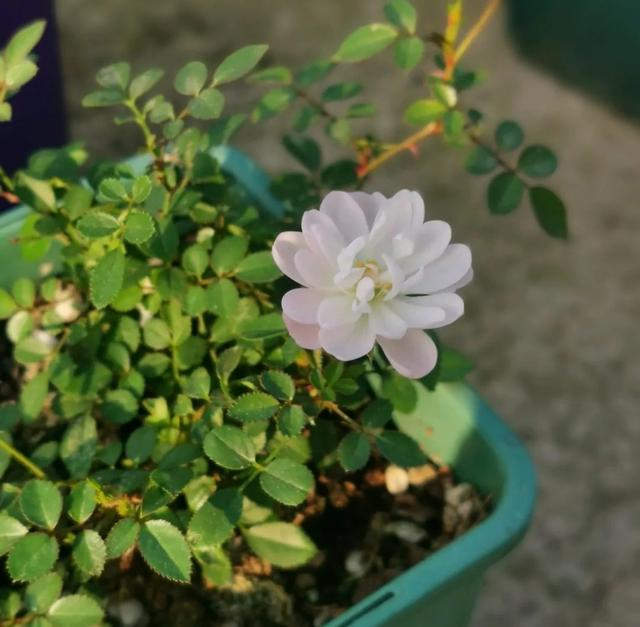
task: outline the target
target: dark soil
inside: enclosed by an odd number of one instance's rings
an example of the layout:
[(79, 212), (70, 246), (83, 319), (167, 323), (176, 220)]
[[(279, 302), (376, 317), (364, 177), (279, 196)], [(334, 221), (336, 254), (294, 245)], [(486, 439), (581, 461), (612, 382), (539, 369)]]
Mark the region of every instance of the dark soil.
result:
[(322, 550), (308, 566), (291, 571), (274, 569), (254, 556), (246, 554), (240, 539), (235, 548), (237, 562), (233, 582), (221, 588), (207, 590), (201, 587), (171, 584), (150, 573), (137, 555), (127, 564), (113, 563), (102, 579), (112, 591), (112, 617), (123, 615), (119, 602), (133, 603), (142, 616), (133, 623), (115, 619), (115, 624), (139, 627), (143, 625), (181, 627), (317, 627), (329, 621), (389, 581), (463, 533), (486, 516), (490, 505), (469, 484), (457, 483), (447, 468), (425, 467), (412, 472), (412, 479), (429, 479), (420, 485), (413, 485), (403, 493), (393, 495), (387, 490), (384, 471), (378, 467), (358, 474), (350, 481), (338, 481), (325, 476), (320, 477), (315, 495), (311, 497), (306, 509), (293, 520), (302, 526)]

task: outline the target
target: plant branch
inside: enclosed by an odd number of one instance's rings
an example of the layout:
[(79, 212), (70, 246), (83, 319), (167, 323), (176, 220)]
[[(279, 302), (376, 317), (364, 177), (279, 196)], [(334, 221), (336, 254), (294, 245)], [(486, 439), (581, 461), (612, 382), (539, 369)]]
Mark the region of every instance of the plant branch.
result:
[(40, 479), (46, 478), (46, 474), (43, 470), (5, 440), (0, 436), (0, 448), (10, 455), (14, 459), (19, 463), (30, 471), (35, 476)]
[(457, 63), (472, 43), (484, 29), (491, 18), (501, 4), (501, 0), (490, 0), (482, 13), (474, 25), (472, 26), (456, 49), (454, 55), (453, 60)]

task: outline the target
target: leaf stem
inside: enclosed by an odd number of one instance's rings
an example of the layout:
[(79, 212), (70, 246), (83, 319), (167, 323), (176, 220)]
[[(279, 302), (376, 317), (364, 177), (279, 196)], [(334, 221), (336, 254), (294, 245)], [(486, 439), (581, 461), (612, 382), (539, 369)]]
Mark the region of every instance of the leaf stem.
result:
[(30, 460), (8, 442), (1, 437), (0, 438), (0, 449), (4, 450), (8, 454), (19, 463), (30, 471), (35, 476), (40, 479), (46, 478), (45, 472), (38, 466)]
[(501, 0), (490, 0), (482, 13), (476, 22), (467, 33), (455, 51), (453, 59), (456, 64), (473, 42), (484, 29), (491, 18), (501, 4)]

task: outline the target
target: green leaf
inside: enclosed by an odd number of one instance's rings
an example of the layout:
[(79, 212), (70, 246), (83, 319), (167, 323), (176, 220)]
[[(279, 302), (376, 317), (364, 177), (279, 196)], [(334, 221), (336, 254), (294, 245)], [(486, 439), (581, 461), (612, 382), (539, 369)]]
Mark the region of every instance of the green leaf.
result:
[(186, 272), (193, 274), (199, 278), (203, 275), (209, 265), (209, 254), (206, 247), (202, 244), (194, 244), (186, 248), (182, 256), (182, 266)]
[(312, 172), (317, 170), (321, 164), (321, 151), (317, 142), (311, 138), (286, 134), (283, 138), (283, 143), (288, 152), (306, 168)]
[(39, 479), (33, 479), (25, 483), (20, 495), (20, 506), (23, 513), (28, 520), (32, 523), (50, 530), (54, 529), (59, 519), (62, 509), (62, 497), (59, 490), (51, 481)]
[(229, 116), (225, 116), (219, 119), (210, 126), (209, 131), (210, 144), (212, 146), (229, 143), (232, 136), (236, 133), (246, 120), (247, 116), (242, 113), (238, 113)]
[(12, 288), (12, 295), (19, 307), (26, 309), (32, 308), (34, 304), (36, 294), (35, 283), (29, 278), (25, 277), (21, 277), (14, 282)]
[(351, 105), (345, 114), (347, 118), (362, 118), (374, 116), (377, 112), (375, 105), (371, 103), (356, 103)]
[[(55, 194), (51, 185), (48, 181), (42, 180), (29, 176), (23, 172), (19, 172), (16, 191), (20, 197), (25, 203), (39, 211), (46, 210), (54, 210), (56, 206), (56, 201)], [(20, 235), (25, 236), (24, 231)]]
[(234, 283), (230, 279), (223, 278), (208, 286), (205, 292), (207, 310), (221, 317), (228, 316), (234, 313), (238, 306), (239, 302), (239, 296), (238, 291)]
[(143, 463), (150, 457), (156, 444), (157, 438), (157, 430), (154, 426), (148, 425), (143, 425), (133, 431), (127, 440), (125, 447), (125, 455), (136, 465)]
[(398, 40), (394, 47), (394, 59), (399, 68), (405, 70), (409, 70), (415, 67), (423, 58), (425, 46), (423, 41), (418, 37), (406, 37)]
[(203, 442), (203, 448), (206, 455), (219, 466), (232, 470), (240, 470), (250, 467), (255, 461), (256, 450), (254, 444), (247, 434), (235, 427), (224, 425), (214, 429), (208, 433)]
[(268, 83), (280, 85), (289, 85), (292, 81), (292, 76), (291, 72), (287, 67), (281, 66), (277, 66), (264, 69), (253, 73), (248, 80), (253, 83)]
[(106, 90), (98, 90), (87, 95), (81, 101), (82, 106), (90, 108), (110, 106), (124, 102), (124, 97), (122, 93), (119, 89), (108, 89)]
[(366, 407), (361, 416), (363, 425), (368, 428), (375, 429), (382, 428), (391, 419), (393, 411), (393, 406), (390, 401), (383, 399), (377, 399), (373, 401)]
[[(123, 389), (111, 390), (105, 394), (104, 401), (101, 408), (103, 416), (108, 420), (115, 423), (120, 424), (126, 423), (135, 417), (138, 412), (138, 402), (136, 398), (130, 391)], [(142, 359), (140, 364), (142, 372)]]
[(233, 417), (244, 422), (267, 419), (273, 416), (279, 408), (279, 402), (272, 396), (263, 392), (252, 392), (239, 397), (229, 411), (229, 414)]
[(239, 346), (232, 346), (224, 351), (217, 357), (216, 366), (217, 374), (221, 381), (227, 382), (230, 376), (239, 364), (243, 354), (243, 348)]
[(141, 244), (149, 240), (155, 234), (155, 226), (152, 217), (147, 213), (142, 211), (132, 210), (128, 216), (125, 223), (124, 237), (127, 242), (134, 244)]
[(289, 436), (295, 436), (299, 434), (306, 424), (307, 418), (301, 406), (298, 405), (284, 406), (278, 416), (278, 427), (283, 434)]
[(65, 465), (71, 477), (75, 479), (85, 477), (90, 469), (95, 455), (97, 444), (97, 431), (95, 419), (91, 416), (85, 415), (74, 419), (66, 429), (60, 443), (60, 457)]
[(495, 137), (496, 143), (499, 149), (505, 151), (509, 151), (517, 149), (522, 143), (524, 139), (524, 133), (521, 127), (515, 121), (505, 120), (498, 125), (495, 132)]
[(119, 62), (100, 69), (96, 76), (96, 80), (101, 87), (108, 88), (114, 88), (123, 92), (126, 90), (130, 77), (130, 67), (128, 63), (124, 62)]
[(383, 396), (389, 400), (395, 409), (404, 413), (408, 413), (415, 409), (417, 402), (417, 393), (414, 384), (408, 379), (395, 373), (385, 377), (382, 387)]
[(17, 309), (17, 305), (11, 295), (7, 291), (0, 287), (0, 320), (4, 320), (10, 318)]
[(306, 88), (327, 76), (335, 66), (335, 64), (328, 60), (319, 60), (311, 63), (305, 66), (296, 74), (295, 81), (299, 87)]
[(351, 432), (342, 439), (338, 448), (338, 458), (341, 464), (346, 471), (353, 471), (358, 470), (364, 467), (370, 457), (371, 449), (369, 441), (364, 434), (356, 432)]
[(0, 102), (0, 122), (7, 122), (11, 121), (13, 114), (13, 110), (11, 104), (7, 102)]
[(5, 81), (8, 89), (12, 91), (16, 91), (29, 81), (34, 78), (38, 71), (37, 65), (30, 60), (27, 59), (9, 67), (6, 72)]
[(283, 568), (295, 568), (308, 562), (317, 554), (317, 549), (312, 541), (301, 528), (290, 523), (278, 522), (269, 522), (262, 524), (256, 525), (244, 530), (243, 534), (251, 549), (260, 557), (275, 566)]
[(30, 336), (22, 339), (16, 344), (14, 355), (15, 360), (21, 364), (26, 365), (39, 362), (49, 355), (52, 349), (49, 345), (44, 343), (34, 336)]
[(357, 62), (371, 57), (380, 52), (392, 43), (398, 35), (398, 31), (392, 26), (388, 24), (378, 23), (360, 27), (345, 38), (333, 58), (334, 61), (343, 62)]
[(175, 89), (181, 94), (189, 96), (195, 96), (202, 90), (207, 78), (207, 69), (204, 63), (195, 61), (188, 63), (181, 68), (177, 74), (174, 83)]
[(0, 512), (0, 555), (4, 554), (21, 538), (27, 534), (28, 530), (20, 521), (7, 514), (4, 512)]
[(258, 44), (246, 46), (232, 53), (223, 60), (214, 72), (213, 84), (218, 85), (236, 80), (246, 75), (257, 65), (268, 49), (267, 45)]
[(481, 175), (489, 173), (494, 170), (497, 165), (497, 160), (491, 151), (483, 146), (476, 146), (469, 154), (466, 159), (464, 165), (467, 172), (476, 175)]
[(412, 438), (405, 434), (397, 431), (390, 431), (388, 430), (383, 432), (376, 437), (376, 445), (383, 456), (391, 462), (401, 467), (410, 467), (424, 465), (428, 460), (418, 445)]
[(404, 118), (407, 123), (414, 125), (423, 126), (431, 122), (441, 119), (447, 111), (447, 106), (435, 99), (424, 99), (413, 103), (404, 111)]
[(104, 542), (100, 536), (95, 530), (87, 529), (80, 532), (76, 537), (72, 551), (72, 558), (75, 565), (85, 574), (91, 576), (99, 576), (103, 571), (106, 559), (106, 547)]
[(104, 614), (102, 609), (95, 600), (87, 596), (79, 594), (60, 597), (50, 608), (47, 614), (47, 617), (54, 627), (95, 627), (101, 623), (103, 618)]
[(132, 518), (123, 518), (115, 523), (107, 535), (106, 542), (107, 558), (112, 559), (119, 557), (134, 545), (137, 541), (141, 525)]
[(283, 456), (271, 462), (260, 475), (259, 479), (262, 489), (275, 500), (286, 505), (295, 506), (302, 502), (313, 487), (314, 481), (313, 475), (307, 467)]
[(4, 59), (8, 67), (23, 60), (28, 56), (40, 40), (44, 32), (46, 24), (45, 20), (38, 20), (22, 28), (12, 36), (4, 51)]
[(98, 189), (98, 194), (101, 199), (107, 202), (115, 202), (126, 201), (128, 197), (128, 192), (122, 180), (112, 177), (108, 177), (101, 180)]
[(208, 372), (203, 366), (194, 370), (189, 376), (183, 386), (184, 393), (191, 398), (207, 400), (209, 398), (211, 386), (211, 378)]
[(444, 382), (453, 382), (463, 380), (466, 375), (472, 371), (474, 367), (472, 362), (463, 354), (455, 350), (448, 347), (440, 347), (438, 353), (439, 363), (438, 380)]
[(25, 605), (30, 612), (39, 613), (45, 613), (49, 608), (59, 597), (62, 591), (63, 583), (61, 576), (57, 573), (51, 572), (37, 579), (28, 585), (25, 591)]
[(567, 239), (568, 235), (567, 214), (565, 206), (562, 200), (551, 190), (547, 188), (536, 186), (529, 189), (529, 198), (538, 222), (545, 232), (550, 236), (562, 239)]
[(37, 419), (41, 412), (48, 394), (49, 386), (49, 378), (47, 372), (41, 372), (23, 386), (20, 392), (20, 399), (19, 404), (21, 413), (24, 421), (31, 422)]
[(211, 257), (211, 266), (219, 277), (234, 270), (246, 255), (248, 247), (248, 239), (238, 236), (229, 236), (221, 240), (214, 248)]
[(164, 76), (164, 70), (153, 68), (142, 73), (133, 79), (129, 87), (129, 96), (134, 100), (146, 93), (156, 85), (159, 80)]
[(280, 313), (269, 313), (254, 319), (245, 320), (240, 323), (238, 327), (238, 333), (242, 338), (254, 341), (268, 339), (282, 335), (287, 331)]
[(237, 267), (236, 272), (236, 276), (241, 280), (250, 283), (267, 283), (275, 280), (281, 276), (281, 272), (277, 267), (270, 251), (263, 251), (251, 254), (244, 258)]
[(155, 350), (161, 350), (166, 348), (171, 345), (171, 331), (166, 322), (158, 318), (152, 318), (143, 326), (143, 333), (144, 343), (151, 348)]
[(487, 190), (487, 204), (492, 214), (505, 214), (509, 213), (517, 208), (521, 202), (525, 187), (521, 179), (516, 175), (510, 172), (503, 172), (492, 179)]
[(295, 393), (295, 385), (291, 376), (281, 371), (270, 370), (263, 373), (260, 378), (261, 383), (263, 388), (279, 400), (287, 401), (291, 401)]
[(226, 541), (233, 533), (234, 528), (242, 513), (243, 497), (242, 493), (236, 489), (230, 488), (217, 490), (196, 512), (189, 523), (187, 534), (187, 541), (195, 548), (210, 545), (219, 545)]
[(453, 146), (463, 146), (467, 140), (466, 135), (464, 132), (465, 118), (461, 112), (455, 110), (451, 110), (446, 112), (443, 118), (443, 136), (446, 143)]
[(409, 0), (392, 0), (385, 5), (383, 10), (386, 18), (397, 27), (406, 29), (412, 35), (415, 31), (417, 18), (415, 9)]
[(49, 572), (53, 568), (58, 556), (58, 544), (54, 538), (40, 532), (33, 532), (19, 539), (14, 545), (9, 554), (7, 561), (7, 569), (11, 578), (15, 581), (30, 582)]
[(322, 93), (321, 98), (327, 102), (344, 100), (357, 96), (362, 90), (362, 84), (357, 82), (347, 81), (328, 86)]
[(97, 495), (95, 487), (88, 481), (83, 481), (73, 486), (69, 495), (68, 502), (68, 515), (76, 522), (82, 524), (91, 516), (94, 511), (97, 504)]
[(189, 102), (187, 108), (191, 116), (197, 119), (204, 120), (210, 120), (218, 118), (221, 114), (224, 107), (225, 100), (222, 92), (214, 88), (208, 88), (201, 92)]
[(202, 546), (194, 547), (194, 555), (201, 567), (203, 576), (208, 584), (219, 586), (230, 583), (233, 575), (232, 566), (226, 551), (222, 548), (217, 546), (206, 545)]
[(115, 299), (123, 284), (125, 268), (125, 255), (118, 249), (113, 249), (101, 258), (91, 272), (90, 277), (90, 289), (91, 301), (97, 309), (101, 309), (109, 305)]
[(544, 178), (549, 176), (554, 173), (557, 167), (557, 158), (553, 152), (547, 147), (542, 145), (531, 145), (524, 149), (520, 155), (518, 162), (518, 169), (528, 176), (535, 178)]
[(120, 228), (120, 224), (116, 218), (102, 211), (90, 211), (81, 217), (76, 226), (83, 235), (90, 238), (101, 238), (112, 234)]
[(270, 118), (282, 112), (289, 106), (296, 96), (296, 92), (291, 87), (278, 87), (268, 92), (262, 97), (257, 106), (252, 112), (251, 117), (252, 121), (256, 122)]
[(144, 523), (140, 531), (139, 540), (140, 553), (151, 569), (161, 576), (174, 581), (189, 582), (191, 573), (191, 560), (189, 548), (183, 536), (178, 529), (165, 520), (152, 520)]
[(149, 196), (152, 190), (152, 181), (147, 175), (141, 175), (134, 179), (131, 190), (131, 199), (133, 203), (142, 204)]
[(335, 162), (322, 170), (321, 177), (322, 183), (327, 187), (334, 189), (338, 189), (352, 186), (358, 181), (357, 166), (358, 165), (355, 161), (348, 159), (344, 159)]

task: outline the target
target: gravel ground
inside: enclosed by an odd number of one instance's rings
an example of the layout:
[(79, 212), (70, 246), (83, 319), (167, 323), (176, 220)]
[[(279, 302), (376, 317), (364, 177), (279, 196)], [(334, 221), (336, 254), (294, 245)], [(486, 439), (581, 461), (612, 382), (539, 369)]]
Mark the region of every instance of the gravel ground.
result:
[[(492, 120), (510, 117), (523, 121), (530, 140), (556, 146), (562, 165), (552, 183), (567, 198), (571, 220), (571, 240), (566, 245), (542, 236), (528, 208), (499, 219), (488, 216), (483, 204), (484, 182), (465, 176), (460, 166), (463, 156), (426, 144), (420, 163), (407, 156), (398, 159), (370, 184), (387, 193), (408, 185), (424, 192), (431, 214), (451, 221), (457, 239), (473, 246), (477, 279), (466, 291), (468, 315), (447, 332), (447, 339), (478, 362), (472, 382), (528, 444), (539, 471), (540, 495), (536, 519), (524, 545), (490, 573), (473, 627), (633, 627), (640, 617), (640, 534), (638, 393), (640, 338), (636, 328), (640, 313), (637, 235), (640, 224), (637, 171), (639, 128), (527, 65), (515, 52), (505, 33), (505, 16), (500, 16), (471, 50), (473, 63), (490, 71), (490, 79), (473, 97)], [(101, 155), (126, 155), (134, 144), (130, 130), (110, 127), (109, 116), (80, 109), (79, 98), (91, 88), (95, 70), (113, 60), (131, 59), (138, 70), (156, 64), (171, 71), (191, 59), (216, 60), (243, 43), (271, 42), (270, 61), (296, 64), (332, 52), (343, 35), (353, 27), (378, 16), (381, 3), (364, 0), (312, 2), (228, 0), (157, 0), (153, 3), (118, 0), (88, 5), (81, 0), (61, 0), (58, 7), (72, 133)], [(384, 62), (364, 66), (370, 94), (383, 111), (378, 130), (390, 139), (403, 133), (392, 112), (418, 92)], [(276, 121), (243, 138), (240, 145), (272, 172), (291, 163), (273, 139), (279, 125)], [(241, 105), (242, 94), (235, 91), (229, 100)], [(426, 12), (430, 19), (438, 13), (430, 8)]]

